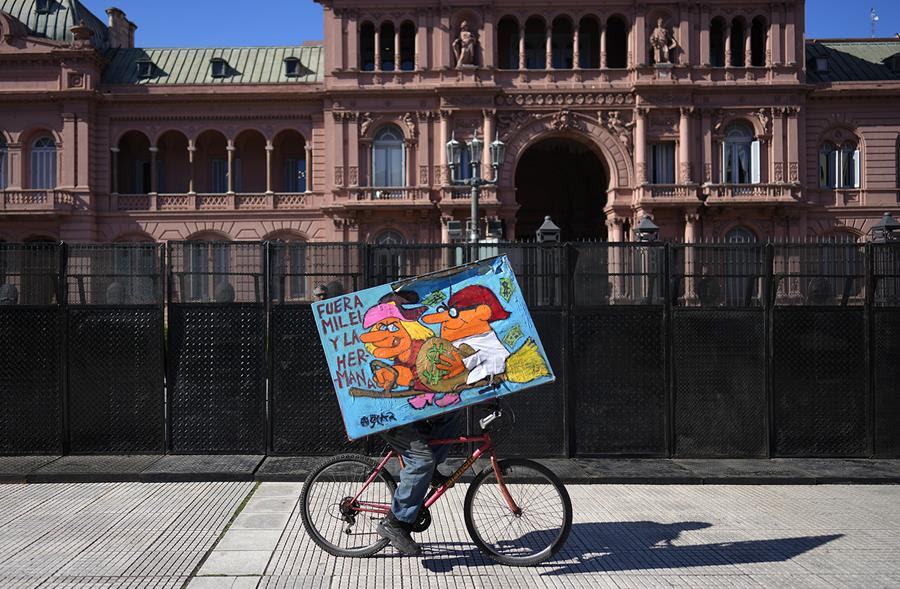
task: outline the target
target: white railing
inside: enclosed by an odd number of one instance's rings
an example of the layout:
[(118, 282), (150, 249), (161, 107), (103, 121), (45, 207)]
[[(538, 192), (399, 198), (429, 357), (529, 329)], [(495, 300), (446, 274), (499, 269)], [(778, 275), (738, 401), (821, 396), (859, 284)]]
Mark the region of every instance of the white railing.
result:
[[(471, 188), (467, 186), (445, 186), (441, 188), (441, 196), (443, 202), (450, 201), (470, 201), (471, 197)], [(479, 198), (481, 202), (497, 202), (497, 191), (495, 186), (485, 186), (480, 189)]]
[(667, 200), (665, 199), (692, 200), (699, 200), (698, 190), (695, 185), (673, 184), (648, 184), (643, 187), (643, 195), (652, 199)]
[(761, 184), (711, 184), (704, 186), (709, 198), (716, 199), (730, 199), (734, 200), (749, 199), (763, 199), (767, 200), (798, 199), (798, 187), (794, 185), (778, 184)]
[(173, 194), (116, 194), (116, 209), (122, 211), (201, 211), (300, 209), (312, 206), (311, 193), (235, 193), (231, 194), (217, 193), (177, 193)]
[(411, 187), (389, 187), (385, 188), (371, 187), (359, 187), (350, 190), (350, 199), (355, 201), (376, 202), (394, 202), (399, 201), (410, 202), (426, 202), (430, 201), (430, 192), (427, 188)]

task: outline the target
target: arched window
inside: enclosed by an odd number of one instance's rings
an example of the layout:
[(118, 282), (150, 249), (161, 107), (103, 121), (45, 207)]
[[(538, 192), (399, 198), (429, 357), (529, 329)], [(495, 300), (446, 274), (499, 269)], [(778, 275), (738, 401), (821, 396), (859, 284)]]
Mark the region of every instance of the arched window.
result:
[(753, 19), (751, 27), (751, 65), (755, 67), (764, 67), (766, 64), (766, 50), (768, 30), (765, 20), (762, 17), (758, 16)]
[(709, 38), (710, 48), (710, 65), (713, 67), (725, 67), (725, 21), (720, 17), (716, 17), (711, 21)]
[(0, 190), (7, 188), (8, 178), (7, 164), (8, 150), (6, 140), (0, 134)]
[(823, 188), (858, 188), (860, 184), (860, 156), (857, 144), (852, 141), (845, 141), (839, 147), (827, 140), (821, 146), (819, 152), (819, 185)]
[(373, 160), (372, 165), (373, 173), (373, 185), (377, 187), (400, 187), (405, 185), (404, 174), (404, 149), (403, 134), (397, 127), (390, 125), (379, 130), (375, 137), (373, 148)]
[(375, 58), (375, 26), (370, 22), (364, 22), (360, 28), (360, 38), (359, 42), (360, 50), (360, 69), (363, 71), (373, 71), (376, 69)]
[(731, 65), (737, 67), (745, 67), (745, 27), (743, 19), (739, 18), (735, 18), (732, 22), (730, 42), (731, 61)]
[(381, 24), (380, 33), (380, 56), (381, 60), (380, 67), (381, 71), (393, 71), (395, 68), (395, 28), (392, 22), (385, 22)]
[(404, 71), (413, 71), (415, 68), (415, 49), (416, 27), (412, 22), (406, 21), (400, 26), (400, 45), (399, 49), (400, 55), (400, 69)]
[(743, 226), (738, 226), (733, 228), (726, 234), (725, 239), (726, 243), (753, 243), (757, 242), (757, 237), (750, 229)]
[(498, 67), (501, 69), (507, 69), (511, 70), (518, 69), (519, 65), (519, 29), (516, 20), (512, 17), (507, 16), (502, 18), (499, 22), (497, 29), (498, 43)]
[(583, 69), (596, 69), (600, 67), (600, 61), (599, 57), (600, 49), (599, 45), (600, 38), (598, 21), (592, 17), (583, 17), (579, 24), (579, 35), (578, 39), (579, 47), (579, 67)]
[(42, 136), (36, 140), (33, 144), (31, 152), (30, 188), (39, 189), (48, 189), (55, 188), (56, 184), (57, 152), (57, 147), (53, 139), (48, 136)]
[(606, 43), (606, 64), (608, 68), (627, 68), (627, 53), (628, 31), (627, 25), (623, 19), (614, 15), (607, 20)]
[(760, 183), (760, 147), (759, 142), (755, 140), (749, 127), (741, 123), (734, 123), (727, 128), (722, 146), (722, 182), (728, 184), (741, 184)]
[(546, 63), (546, 33), (544, 21), (539, 17), (533, 16), (526, 22), (524, 35), (526, 66), (527, 69), (544, 69), (549, 66)]
[(572, 69), (573, 65), (573, 31), (572, 22), (566, 17), (561, 16), (554, 19), (552, 26), (551, 44), (552, 56), (552, 67), (555, 69)]

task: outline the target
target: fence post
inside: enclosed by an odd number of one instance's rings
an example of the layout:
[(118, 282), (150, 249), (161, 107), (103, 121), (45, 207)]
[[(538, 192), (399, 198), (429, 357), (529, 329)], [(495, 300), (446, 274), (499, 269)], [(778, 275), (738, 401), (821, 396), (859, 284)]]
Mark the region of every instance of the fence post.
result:
[(160, 284), (158, 293), (161, 318), (163, 325), (160, 342), (162, 358), (163, 400), (163, 423), (164, 443), (163, 452), (167, 453), (169, 446), (169, 429), (167, 393), (168, 387), (168, 349), (166, 336), (168, 329), (167, 296), (169, 285), (167, 254), (167, 245), (161, 242), (158, 246), (158, 268)]
[(563, 333), (561, 351), (562, 359), (562, 378), (563, 386), (565, 455), (568, 459), (575, 454), (576, 448), (575, 429), (574, 425), (576, 404), (573, 393), (573, 388), (570, 383), (571, 365), (570, 343), (572, 336), (571, 330), (575, 296), (575, 276), (578, 252), (571, 242), (566, 242), (562, 247), (563, 267), (565, 271), (565, 281), (563, 288), (561, 304)]
[(866, 413), (867, 425), (867, 456), (874, 456), (877, 446), (876, 442), (875, 409), (876, 404), (875, 393), (875, 364), (874, 360), (875, 354), (875, 324), (874, 302), (876, 285), (874, 246), (870, 241), (864, 245), (864, 269), (865, 275), (864, 294), (864, 314), (866, 395), (867, 409)]
[(673, 294), (672, 289), (674, 264), (672, 258), (674, 251), (671, 243), (665, 242), (663, 252), (664, 274), (663, 278), (664, 316), (664, 341), (665, 383), (666, 405), (667, 413), (665, 423), (665, 433), (667, 449), (667, 455), (672, 458), (675, 454), (675, 393), (673, 351), (674, 342), (673, 323)]
[(171, 371), (170, 360), (168, 353), (171, 349), (170, 331), (173, 291), (172, 252), (172, 244), (168, 242), (164, 245), (165, 269), (165, 293), (164, 297), (165, 311), (165, 322), (164, 337), (167, 354), (165, 363), (164, 412), (166, 422), (165, 431), (165, 450), (167, 454), (172, 452), (172, 414), (171, 394), (172, 384), (170, 377)]
[(766, 440), (766, 457), (770, 458), (774, 455), (775, 443), (775, 431), (774, 416), (775, 412), (774, 399), (774, 374), (773, 361), (774, 339), (774, 319), (775, 297), (777, 286), (774, 276), (775, 246), (770, 242), (765, 245), (765, 293), (763, 299), (764, 309), (765, 365), (764, 370), (766, 409), (765, 415), (767, 435)]
[[(265, 343), (265, 387), (263, 408), (264, 412), (265, 450), (267, 455), (273, 455), (272, 423), (273, 419), (272, 412), (273, 406), (271, 397), (273, 380), (272, 323), (271, 287), (272, 273), (272, 244), (269, 240), (262, 242), (263, 258), (263, 288), (265, 323), (264, 333)], [(286, 286), (282, 283), (280, 290), (283, 294)]]
[(68, 367), (68, 334), (67, 285), (68, 247), (64, 241), (58, 241), (57, 298), (60, 326), (59, 330), (60, 338), (60, 343), (58, 355), (59, 369), (60, 404), (61, 429), (60, 436), (63, 455), (68, 455), (70, 448), (69, 404)]

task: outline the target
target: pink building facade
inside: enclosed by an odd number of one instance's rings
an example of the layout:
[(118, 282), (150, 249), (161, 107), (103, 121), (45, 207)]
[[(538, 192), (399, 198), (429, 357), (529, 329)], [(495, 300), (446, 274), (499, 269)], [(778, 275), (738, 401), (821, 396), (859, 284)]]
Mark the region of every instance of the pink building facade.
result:
[[(507, 144), (507, 159), (497, 171), (498, 184), (481, 192), (482, 233), (503, 240), (529, 239), (547, 214), (562, 228), (562, 239), (629, 240), (636, 222), (649, 213), (667, 240), (864, 239), (885, 210), (897, 213), (900, 194), (900, 39), (805, 40), (803, 1), (609, 2), (395, 1), (324, 0), (324, 42), (287, 47), (148, 49), (134, 47), (135, 27), (119, 9), (109, 9), (105, 23), (74, 0), (0, 0), (0, 240), (80, 242), (279, 239), (300, 241), (449, 242), (450, 221), (469, 218), (469, 191), (451, 185), (445, 145), (449, 139), (499, 138)], [(492, 176), (485, 145), (483, 176)]]

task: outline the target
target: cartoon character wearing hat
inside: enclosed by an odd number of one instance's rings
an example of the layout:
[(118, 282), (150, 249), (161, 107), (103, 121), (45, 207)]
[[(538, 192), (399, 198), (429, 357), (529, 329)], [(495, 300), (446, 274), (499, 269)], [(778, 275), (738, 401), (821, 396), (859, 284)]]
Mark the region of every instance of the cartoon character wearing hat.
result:
[(478, 285), (470, 285), (451, 295), (446, 304), (438, 307), (435, 312), (422, 317), (422, 321), (427, 324), (441, 324), (441, 338), (452, 343), (462, 354), (458, 357), (443, 356), (438, 368), (447, 371), (447, 378), (451, 378), (469, 370), (465, 380), (466, 386), (473, 386), (483, 381), (493, 383), (496, 377), (505, 374), (507, 360), (511, 355), (491, 327), (492, 322), (506, 319), (511, 315), (502, 305), (497, 297), (489, 288)]
[[(437, 394), (420, 381), (417, 370), (416, 359), (424, 343), (435, 335), (432, 330), (417, 321), (427, 308), (423, 306), (409, 308), (403, 305), (418, 303), (418, 297), (413, 293), (390, 293), (380, 298), (378, 303), (367, 311), (363, 320), (363, 328), (370, 330), (358, 336), (369, 352), (377, 359), (371, 363), (375, 382), (388, 393), (398, 386), (422, 392), (409, 398), (410, 405), (416, 409), (422, 409), (433, 402), (439, 406), (444, 406), (442, 402), (444, 395)], [(393, 360), (393, 365), (389, 364), (384, 360)]]

